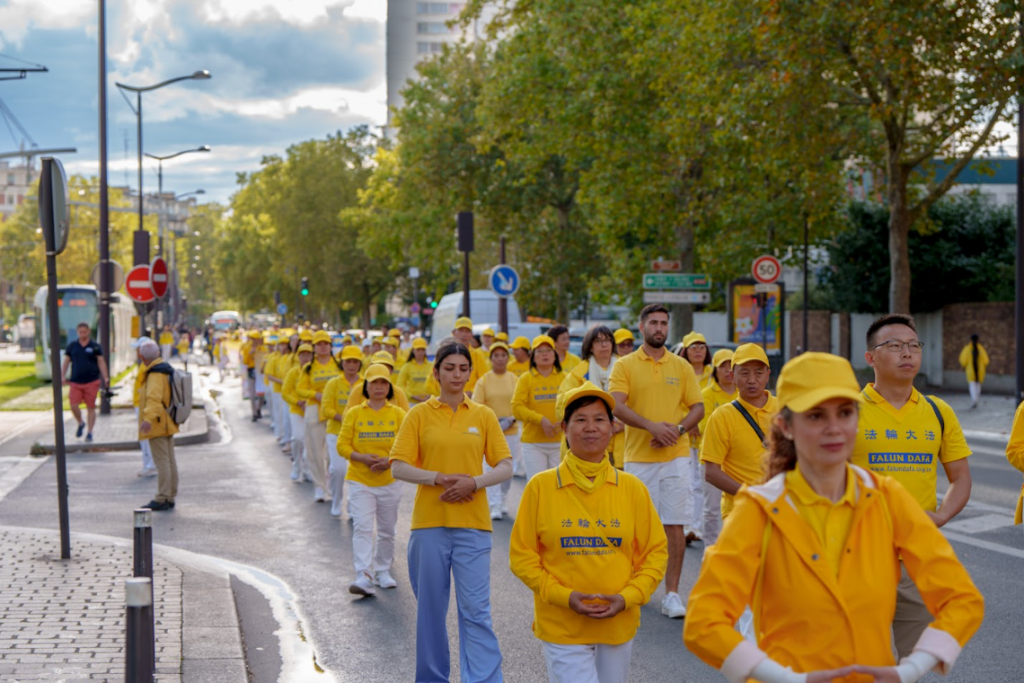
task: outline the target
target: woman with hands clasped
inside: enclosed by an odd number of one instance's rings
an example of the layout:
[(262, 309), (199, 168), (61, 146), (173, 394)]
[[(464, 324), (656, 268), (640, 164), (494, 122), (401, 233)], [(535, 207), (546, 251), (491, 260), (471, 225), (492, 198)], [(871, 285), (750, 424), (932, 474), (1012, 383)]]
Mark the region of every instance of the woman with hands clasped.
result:
[(554, 339), (546, 335), (539, 335), (533, 339), (530, 357), (530, 369), (518, 378), (511, 404), (514, 418), (524, 425), (521, 438), (523, 463), (528, 479), (543, 471), (557, 467), (561, 460), (560, 445), (562, 436), (561, 425), (556, 416), (556, 406), (559, 389), (566, 376), (558, 357)]
[[(863, 397), (849, 361), (830, 354), (804, 353), (784, 366), (777, 385), (779, 412), (772, 424), (765, 484), (741, 487), (717, 543), (708, 551), (691, 595), (683, 636), (686, 647), (733, 682), (791, 683), (854, 682), (915, 683), (931, 670), (946, 674), (982, 622), (984, 600), (943, 535), (901, 483), (849, 464), (858, 429), (858, 407)], [(897, 664), (893, 655), (891, 623), (894, 613), (901, 558), (935, 621), (923, 632), (912, 653)], [(752, 607), (757, 641), (749, 642), (733, 627), (747, 605)]]
[[(362, 392), (366, 401), (345, 414), (336, 447), (339, 455), (352, 463), (344, 476), (349, 484), (349, 507), (353, 522), (353, 555), (356, 577), (349, 587), (350, 593), (366, 596), (375, 594), (375, 586), (394, 589), (397, 584), (390, 573), (394, 554), (395, 534), (403, 485), (391, 476), (389, 453), (407, 412), (390, 402), (394, 394), (389, 368), (380, 364), (371, 364), (362, 383)], [(376, 521), (376, 554), (373, 534)]]
[(562, 464), (535, 476), (526, 484), (510, 541), (510, 569), (534, 592), (534, 634), (541, 640), (551, 683), (624, 683), (628, 677), (633, 640), (640, 622), (640, 611), (662, 579), (668, 558), (667, 537), (646, 487), (637, 477), (615, 469), (608, 460), (608, 448), (613, 432), (613, 397), (588, 380), (564, 394), (564, 430), (570, 447)]
[[(446, 621), (453, 575), (458, 608), (461, 680), (465, 683), (498, 683), (502, 681), (501, 654), (491, 620), (490, 583), (491, 521), (486, 497), (478, 489), (499, 484), (512, 476), (512, 456), (494, 411), (467, 398), (464, 389), (472, 373), (473, 354), (465, 345), (447, 339), (438, 347), (433, 372), (441, 394), (410, 408), (389, 455), (393, 478), (418, 484), (413, 513), (408, 558), (411, 585), (417, 599), (416, 682), (425, 683), (449, 681), (450, 659)], [(493, 470), (483, 473), (484, 460)]]

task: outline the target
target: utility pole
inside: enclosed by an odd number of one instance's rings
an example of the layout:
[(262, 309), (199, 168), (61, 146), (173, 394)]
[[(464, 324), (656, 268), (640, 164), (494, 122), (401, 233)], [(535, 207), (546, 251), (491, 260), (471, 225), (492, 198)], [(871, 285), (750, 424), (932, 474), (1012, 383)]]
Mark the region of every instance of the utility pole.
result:
[[(108, 358), (111, 358), (110, 329), (110, 303), (112, 283), (109, 247), (109, 213), (107, 171), (107, 106), (105, 39), (105, 0), (98, 0), (98, 64), (99, 80), (98, 84), (99, 104), (99, 236), (100, 285), (99, 300), (99, 331), (100, 343)], [(107, 415), (111, 414), (110, 395), (106, 392), (101, 392), (100, 415)]]

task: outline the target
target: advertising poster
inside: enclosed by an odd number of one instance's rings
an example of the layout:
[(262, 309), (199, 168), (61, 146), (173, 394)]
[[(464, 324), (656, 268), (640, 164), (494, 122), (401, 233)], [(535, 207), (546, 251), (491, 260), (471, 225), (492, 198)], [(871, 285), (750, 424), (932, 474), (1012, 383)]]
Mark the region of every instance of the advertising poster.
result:
[(762, 344), (769, 355), (777, 355), (782, 353), (782, 331), (784, 290), (781, 285), (762, 286), (769, 292), (758, 292), (756, 283), (752, 280), (738, 280), (730, 283), (729, 311), (730, 336), (731, 341), (737, 344), (751, 343)]

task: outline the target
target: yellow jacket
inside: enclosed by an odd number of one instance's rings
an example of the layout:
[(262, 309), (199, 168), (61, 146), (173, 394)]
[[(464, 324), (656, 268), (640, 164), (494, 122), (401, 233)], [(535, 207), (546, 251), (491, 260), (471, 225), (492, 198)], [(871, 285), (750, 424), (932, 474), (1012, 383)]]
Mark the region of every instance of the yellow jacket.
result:
[[(566, 392), (579, 387), (589, 379), (589, 362), (580, 362), (571, 372), (567, 373), (559, 388), (556, 404), (556, 418), (560, 423), (564, 418), (564, 399)], [(610, 449), (614, 466), (620, 470), (624, 468), (625, 432), (621, 431), (613, 436)], [(564, 437), (561, 441), (561, 454), (563, 459), (568, 449)]]
[[(1024, 473), (1024, 402), (1018, 408), (1015, 414), (1010, 438), (1006, 450), (1006, 456), (1011, 465)], [(1023, 484), (1016, 506), (1014, 524), (1021, 524), (1024, 517), (1024, 486)]]
[(984, 381), (987, 367), (990, 362), (987, 352), (982, 345), (978, 342), (978, 374), (976, 379), (972, 358), (972, 344), (968, 343), (962, 350), (959, 357), (959, 364), (965, 369), (967, 381), (972, 382), (976, 381), (980, 383)]
[(137, 408), (139, 406), (141, 390), (145, 382), (145, 365), (140, 362), (136, 369), (136, 374), (133, 387), (133, 406)]
[[(174, 423), (167, 411), (171, 401), (171, 391), (169, 375), (150, 371), (155, 366), (163, 363), (162, 358), (157, 358), (144, 368), (143, 388), (140, 392), (139, 411), (139, 440), (175, 435), (179, 430), (178, 425)], [(149, 422), (151, 428), (147, 431), (142, 431), (142, 422)]]
[(512, 401), (513, 416), (524, 425), (521, 438), (523, 443), (557, 443), (562, 439), (561, 432), (552, 437), (546, 436), (541, 426), (541, 421), (545, 416), (552, 424), (559, 425), (556, 413), (556, 403), (559, 389), (566, 375), (552, 368), (551, 374), (546, 377), (533, 368), (518, 378)]
[[(589, 494), (577, 489), (565, 461), (559, 467), (536, 474), (525, 486), (511, 536), (509, 552), (511, 571), (534, 592), (534, 634), (541, 640), (558, 644), (620, 644), (634, 638), (640, 622), (640, 607), (647, 602), (663, 577), (668, 557), (665, 531), (644, 484), (632, 475), (614, 469), (602, 487)], [(599, 620), (579, 615), (568, 607), (572, 591), (600, 594), (622, 594), (627, 608), (612, 618)], [(602, 533), (617, 549), (607, 549)], [(573, 500), (573, 495), (586, 511), (586, 516)]]
[(298, 415), (304, 415), (304, 405), (299, 407), (298, 402), (302, 400), (298, 395), (296, 391), (297, 384), (302, 370), (302, 366), (294, 365), (288, 372), (285, 378), (282, 390), (282, 397), (289, 406), (289, 412)]
[[(701, 659), (734, 680), (746, 674), (766, 656), (799, 673), (850, 665), (893, 666), (891, 628), (902, 559), (935, 620), (922, 636), (917, 646), (938, 658), (944, 674), (982, 622), (985, 602), (948, 542), (911, 495), (896, 481), (848, 464), (847, 476), (857, 476), (857, 497), (852, 524), (837, 576), (829, 565), (817, 536), (789, 500), (785, 474), (780, 474), (764, 484), (741, 489), (717, 543), (709, 549), (690, 598), (683, 636), (686, 646)], [(757, 646), (747, 640), (733, 627), (747, 605), (753, 606)], [(854, 674), (841, 680), (861, 683), (872, 679)]]

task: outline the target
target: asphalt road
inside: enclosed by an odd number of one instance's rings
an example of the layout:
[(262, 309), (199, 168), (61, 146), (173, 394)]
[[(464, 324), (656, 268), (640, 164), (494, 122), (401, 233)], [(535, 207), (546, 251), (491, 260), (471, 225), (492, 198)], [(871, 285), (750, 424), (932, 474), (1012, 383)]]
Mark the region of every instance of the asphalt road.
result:
[[(327, 505), (314, 504), (310, 484), (296, 485), (289, 481), (290, 460), (280, 453), (266, 424), (253, 425), (241, 400), (237, 378), (212, 387), (223, 392), (218, 399), (224, 424), (218, 427), (221, 442), (177, 449), (180, 477), (178, 504), (174, 512), (154, 514), (154, 542), (255, 566), (285, 581), (299, 598), (304, 633), (314, 647), (317, 663), (332, 673), (337, 681), (384, 682), (413, 680), (416, 604), (408, 583), (405, 553), (414, 491), (410, 488), (403, 499), (394, 574), (400, 586), (370, 599), (357, 599), (346, 591), (352, 577), (350, 524), (330, 518)], [(996, 448), (979, 448), (971, 463), (976, 483), (972, 503), (958, 521), (975, 521), (976, 528), (955, 531), (954, 546), (987, 600), (986, 621), (946, 681), (1019, 681), (1024, 664), (1020, 615), (1024, 612), (1024, 595), (1019, 578), (1024, 567), (1024, 532), (1007, 524), (1022, 479)], [(156, 480), (135, 478), (140, 461), (138, 452), (69, 455), (70, 513), (72, 530), (130, 538), (133, 508), (151, 499)], [(496, 523), (492, 556), (492, 602), (495, 626), (503, 651), (506, 680), (543, 683), (547, 678), (541, 650), (531, 632), (532, 594), (508, 571), (508, 540), (512, 523)], [(661, 589), (644, 610), (634, 650), (631, 681), (720, 681), (725, 679), (690, 654), (681, 643), (682, 622), (660, 616)], [(57, 527), (55, 470), (52, 458), (0, 501), (0, 524), (52, 528)], [(45, 420), (13, 432), (36, 416), (22, 412), (19, 417), (0, 414), (0, 465), (28, 452), (28, 446), (49, 428)], [(685, 592), (692, 586), (698, 572), (701, 546), (694, 543), (685, 560), (682, 583)], [(458, 680), (457, 631), (453, 593), (448, 625), (454, 668), (453, 680)], [(511, 504), (514, 510), (524, 480), (514, 479)]]

